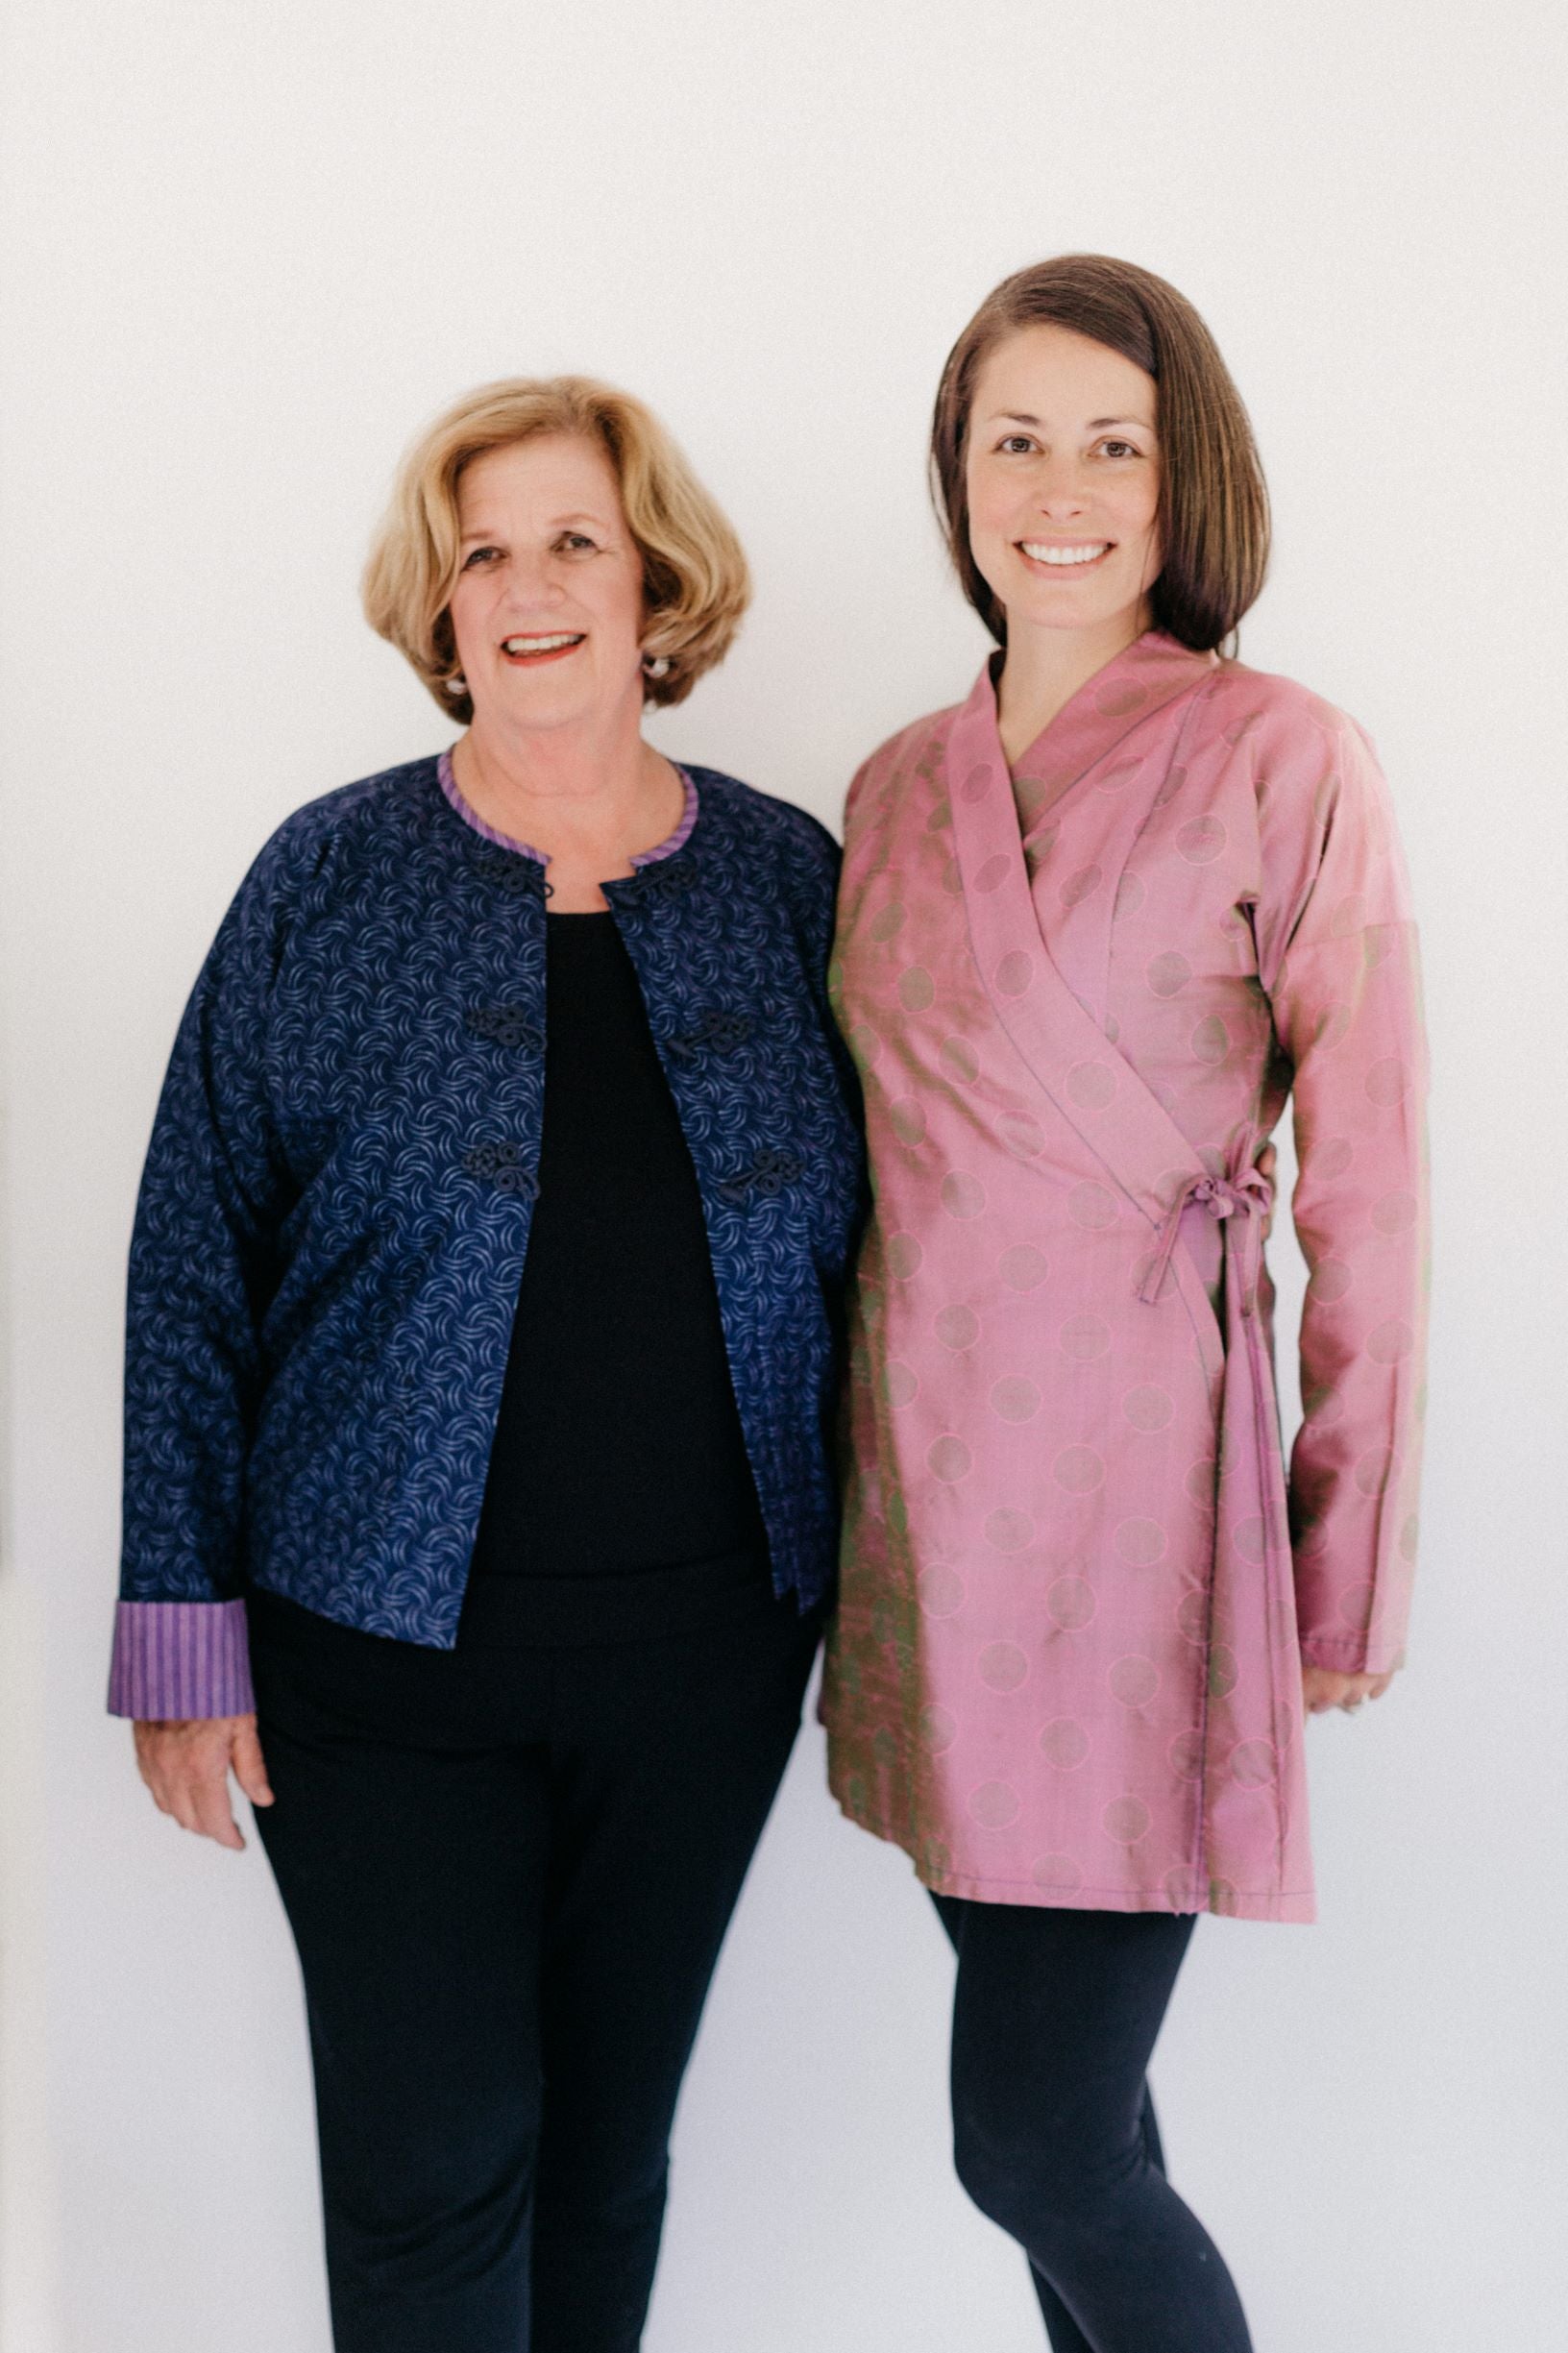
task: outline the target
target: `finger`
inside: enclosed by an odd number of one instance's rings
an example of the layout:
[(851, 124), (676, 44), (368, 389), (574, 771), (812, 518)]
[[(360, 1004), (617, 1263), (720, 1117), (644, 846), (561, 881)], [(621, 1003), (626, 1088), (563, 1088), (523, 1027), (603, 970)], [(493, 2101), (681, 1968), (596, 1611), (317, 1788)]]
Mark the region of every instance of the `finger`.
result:
[(159, 1777), (152, 1726), (137, 1722), (134, 1725), (134, 1752), (137, 1772), (146, 1786), (156, 1794), (156, 1784)]
[(168, 1801), (168, 1810), (182, 1828), (198, 1834), (202, 1826), (204, 1767), (199, 1753), (186, 1747), (178, 1748), (163, 1770), (163, 1785)]
[(165, 1728), (161, 1725), (137, 1721), (134, 1727), (134, 1748), (138, 1774), (159, 1810), (166, 1814), (174, 1813), (173, 1795), (166, 1764)]
[(229, 1781), (233, 1738), (231, 1728), (225, 1726), (212, 1745), (204, 1746), (191, 1781), (199, 1831), (228, 1848), (242, 1848), (245, 1842), (235, 1821), (231, 1802)]
[(233, 1850), (243, 1849), (245, 1842), (233, 1816), (229, 1796), (227, 1763), (219, 1775), (202, 1780), (193, 1791), (194, 1827), (198, 1833), (211, 1838), (220, 1845)]
[(239, 1719), (234, 1735), (232, 1762), (235, 1777), (242, 1791), (253, 1805), (270, 1806), (275, 1801), (268, 1777), (255, 1716)]
[(244, 1844), (231, 1813), (228, 1792), (228, 1773), (231, 1739), (227, 1728), (204, 1724), (194, 1737), (187, 1737), (176, 1747), (164, 1780), (172, 1813), (183, 1828), (229, 1847)]
[(201, 1828), (196, 1791), (184, 1776), (171, 1777), (167, 1784), (168, 1803), (165, 1809), (183, 1829), (196, 1834)]
[(137, 1760), (141, 1776), (159, 1809), (185, 1826), (191, 1826), (192, 1810), (189, 1793), (194, 1762), (184, 1727), (159, 1723), (137, 1728)]

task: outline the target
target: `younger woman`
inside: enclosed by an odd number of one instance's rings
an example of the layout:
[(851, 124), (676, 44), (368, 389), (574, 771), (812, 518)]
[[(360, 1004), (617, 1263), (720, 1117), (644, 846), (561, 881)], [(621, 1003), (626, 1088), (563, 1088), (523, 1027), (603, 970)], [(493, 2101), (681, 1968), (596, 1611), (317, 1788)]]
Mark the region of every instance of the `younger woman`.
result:
[[(1262, 585), (1266, 498), (1244, 409), (1204, 325), (1174, 288), (1121, 261), (1073, 256), (1020, 272), (987, 299), (949, 356), (935, 410), (934, 474), (959, 578), (998, 646), (965, 704), (915, 722), (870, 759), (851, 786), (840, 909), (838, 1007), (865, 1084), (875, 1204), (859, 1268), (843, 1596), (823, 1690), (834, 1790), (852, 1818), (909, 1851), (958, 1951), (952, 2077), (957, 2162), (970, 2194), (1027, 2247), (1055, 2353), (1241, 2353), (1248, 2330), (1219, 2253), (1163, 2175), (1144, 2071), (1197, 1912), (1301, 1922), (1312, 1917), (1302, 1716), (1379, 1696), (1399, 1663), (1414, 1539), (1423, 1313), (1422, 1058), (1410, 913), (1385, 787), (1358, 725), (1291, 680), (1249, 671), (1221, 650)], [(1286, 1481), (1274, 1396), (1261, 1152), (1292, 1092), (1300, 1172), (1292, 1212), (1312, 1272), (1300, 1341), (1307, 1416)]]

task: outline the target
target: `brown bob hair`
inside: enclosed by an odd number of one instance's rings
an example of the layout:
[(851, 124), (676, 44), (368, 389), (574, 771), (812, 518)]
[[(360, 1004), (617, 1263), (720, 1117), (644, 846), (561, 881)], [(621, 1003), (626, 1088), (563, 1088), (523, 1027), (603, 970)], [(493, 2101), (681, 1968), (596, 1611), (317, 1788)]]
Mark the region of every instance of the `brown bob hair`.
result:
[(390, 504), (371, 549), (362, 582), (363, 608), (372, 628), (401, 650), (446, 715), (466, 725), (474, 708), (459, 670), (448, 605), (457, 575), (459, 537), (457, 489), (464, 467), (484, 453), (546, 434), (578, 435), (602, 449), (616, 478), (626, 520), (643, 561), (647, 653), (668, 664), (662, 675), (643, 679), (646, 702), (675, 705), (727, 651), (751, 596), (747, 561), (734, 530), (659, 421), (635, 398), (591, 378), (509, 379), (480, 387), (457, 400), (422, 433), (401, 461)]
[(1161, 454), (1159, 523), (1164, 566), (1149, 594), (1155, 625), (1194, 650), (1215, 650), (1232, 635), (1262, 587), (1269, 551), (1269, 513), (1265, 483), (1245, 407), (1207, 327), (1188, 300), (1161, 277), (1115, 257), (1088, 254), (1064, 256), (1019, 270), (989, 294), (955, 344), (943, 369), (933, 416), (931, 464), (933, 495), (964, 593), (998, 644), (1006, 644), (1006, 614), (973, 562), (965, 476), (968, 431), (976, 380), (992, 350), (1014, 331), (1043, 324), (1063, 327), (1102, 344), (1142, 368), (1158, 386), (1157, 422)]

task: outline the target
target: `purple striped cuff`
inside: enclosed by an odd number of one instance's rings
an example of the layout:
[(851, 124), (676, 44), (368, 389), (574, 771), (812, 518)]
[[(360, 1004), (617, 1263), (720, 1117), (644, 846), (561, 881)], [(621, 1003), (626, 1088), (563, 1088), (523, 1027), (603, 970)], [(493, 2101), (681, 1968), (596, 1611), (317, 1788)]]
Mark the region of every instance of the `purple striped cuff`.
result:
[(223, 1602), (119, 1602), (117, 1611), (109, 1700), (110, 1713), (140, 1720), (181, 1720), (242, 1715), (255, 1710), (244, 1601)]

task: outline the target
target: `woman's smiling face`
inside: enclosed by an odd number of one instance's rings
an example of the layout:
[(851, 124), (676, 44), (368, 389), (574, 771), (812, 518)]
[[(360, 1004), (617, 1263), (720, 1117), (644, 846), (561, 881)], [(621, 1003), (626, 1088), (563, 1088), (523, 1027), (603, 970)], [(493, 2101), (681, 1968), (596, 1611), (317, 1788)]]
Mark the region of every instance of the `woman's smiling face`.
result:
[(970, 546), (977, 568), (1007, 613), (1010, 643), (1021, 628), (1103, 630), (1124, 621), (1130, 637), (1148, 625), (1147, 597), (1163, 562), (1158, 531), (1160, 478), (1156, 383), (1141, 368), (1110, 348), (1066, 328), (1043, 324), (1018, 330), (998, 343), (980, 366), (968, 418), (965, 467)]
[(458, 479), (459, 570), (448, 607), (478, 726), (553, 727), (588, 719), (629, 695), (641, 708), (644, 559), (625, 520), (615, 472), (593, 440), (551, 433), (488, 451), (469, 463)]

